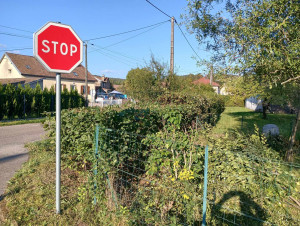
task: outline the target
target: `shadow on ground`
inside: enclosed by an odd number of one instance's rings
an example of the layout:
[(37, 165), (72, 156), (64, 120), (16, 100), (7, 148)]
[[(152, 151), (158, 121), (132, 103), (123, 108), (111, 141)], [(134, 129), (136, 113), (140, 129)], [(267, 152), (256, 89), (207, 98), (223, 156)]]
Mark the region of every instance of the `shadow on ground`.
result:
[[(211, 222), (208, 224), (221, 225), (251, 225), (262, 226), (266, 218), (266, 213), (264, 209), (259, 205), (255, 202), (253, 200), (249, 195), (244, 192), (240, 191), (231, 191), (223, 195), (222, 199), (218, 202), (213, 204), (211, 214)], [(235, 197), (239, 199), (238, 203), (234, 207), (232, 202)]]

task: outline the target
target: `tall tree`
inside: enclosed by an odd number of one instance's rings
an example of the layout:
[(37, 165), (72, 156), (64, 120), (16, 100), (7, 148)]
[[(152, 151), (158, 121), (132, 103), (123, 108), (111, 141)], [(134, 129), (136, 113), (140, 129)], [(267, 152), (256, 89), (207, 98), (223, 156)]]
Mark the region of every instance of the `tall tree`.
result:
[(149, 69), (145, 68), (135, 68), (137, 69), (132, 69), (128, 72), (125, 83), (125, 87), (126, 93), (130, 96), (139, 100), (151, 100), (155, 95), (156, 85), (156, 80), (153, 74)]
[[(286, 159), (291, 161), (293, 153), (292, 148), (295, 141), (292, 137), (296, 134), (299, 117), (300, 101), (299, 97), (300, 89), (300, 69), (299, 50), (300, 44), (299, 40), (300, 34), (299, 18), (300, 12), (300, 5), (298, 0), (237, 0), (233, 1), (211, 0), (188, 0), (188, 13), (185, 17), (189, 28), (192, 32), (195, 32), (199, 42), (203, 43), (207, 43), (207, 48), (215, 51), (215, 60), (221, 60), (229, 62), (238, 70), (254, 77), (269, 93), (274, 91), (275, 88), (283, 91), (288, 100), (297, 110), (297, 118), (290, 140), (290, 148), (286, 155)], [(217, 4), (225, 4), (225, 10), (217, 10)]]

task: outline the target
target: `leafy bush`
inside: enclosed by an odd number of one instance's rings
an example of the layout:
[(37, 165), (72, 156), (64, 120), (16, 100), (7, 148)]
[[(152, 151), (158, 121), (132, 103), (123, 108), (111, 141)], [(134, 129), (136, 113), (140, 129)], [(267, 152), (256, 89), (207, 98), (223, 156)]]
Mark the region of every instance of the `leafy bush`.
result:
[(225, 95), (227, 96), (223, 96), (225, 102), (225, 106), (228, 107), (244, 107), (245, 105), (244, 101), (244, 97), (235, 95)]

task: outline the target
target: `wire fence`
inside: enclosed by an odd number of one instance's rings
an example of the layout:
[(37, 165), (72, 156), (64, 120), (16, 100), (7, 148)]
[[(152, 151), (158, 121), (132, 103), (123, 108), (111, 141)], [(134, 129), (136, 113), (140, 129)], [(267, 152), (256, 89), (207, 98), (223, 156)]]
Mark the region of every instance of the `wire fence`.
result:
[(269, 153), (254, 153), (251, 145), (246, 146), (242, 152), (223, 148), (216, 145), (212, 148), (205, 147), (197, 144), (197, 140), (187, 134), (175, 134), (171, 132), (161, 132), (147, 136), (143, 136), (125, 131), (108, 129), (96, 126), (95, 137), (94, 188), (94, 205), (98, 204), (100, 200), (106, 200), (107, 208), (112, 211), (118, 210), (128, 217), (130, 224), (145, 225), (205, 225), (300, 225), (300, 197), (299, 193), (300, 187), (300, 165), (287, 163), (275, 158)]

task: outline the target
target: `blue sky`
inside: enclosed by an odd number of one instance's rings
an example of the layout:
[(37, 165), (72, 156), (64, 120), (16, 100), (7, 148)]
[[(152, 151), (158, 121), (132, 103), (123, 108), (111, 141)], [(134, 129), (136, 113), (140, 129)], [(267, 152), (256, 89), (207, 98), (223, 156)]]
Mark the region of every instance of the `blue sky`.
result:
[[(158, 23), (169, 19), (167, 16), (161, 13), (144, 0), (85, 0), (61, 1), (53, 0), (49, 1), (39, 0), (11, 0), (9, 1), (2, 1), (1, 5), (0, 24), (0, 54), (2, 55), (5, 50), (32, 48), (32, 34), (49, 21), (58, 22), (71, 25), (82, 40), (86, 40), (122, 32)], [(90, 41), (88, 49), (88, 68), (91, 73), (99, 75), (104, 74), (109, 77), (126, 78), (127, 73), (130, 69), (143, 66), (148, 62), (152, 53), (158, 60), (169, 63), (170, 53), (170, 37), (171, 23), (167, 22), (155, 27), (153, 27), (122, 35)], [(195, 59), (195, 55), (185, 40), (177, 26), (175, 26), (175, 72), (180, 75), (191, 73), (204, 73), (204, 68), (199, 68)], [(178, 22), (182, 22), (180, 15), (184, 13), (187, 4), (187, 0), (152, 0), (151, 2), (171, 16), (174, 16)], [(193, 34), (189, 34), (183, 24), (181, 28), (201, 59), (208, 59), (208, 52), (201, 50), (205, 48), (199, 45)], [(29, 55), (33, 55), (33, 49), (15, 50), (14, 53)], [(8, 27), (20, 29), (25, 31), (9, 29)], [(23, 37), (11, 36), (13, 35), (19, 35)]]

